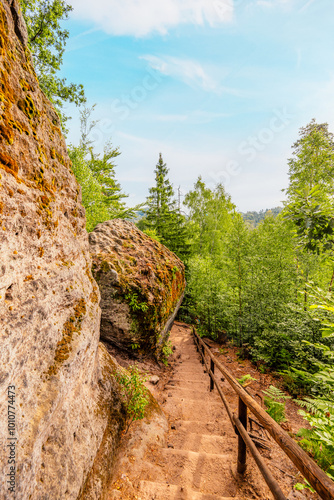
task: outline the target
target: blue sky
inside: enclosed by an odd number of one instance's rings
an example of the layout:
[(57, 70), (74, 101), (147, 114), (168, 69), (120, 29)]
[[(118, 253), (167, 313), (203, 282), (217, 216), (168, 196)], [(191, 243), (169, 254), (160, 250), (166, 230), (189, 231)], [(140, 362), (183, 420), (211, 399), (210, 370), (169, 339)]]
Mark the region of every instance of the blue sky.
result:
[[(99, 122), (93, 134), (98, 150), (109, 140), (123, 153), (117, 159), (117, 178), (129, 196), (128, 202), (130, 206), (145, 200), (150, 186), (154, 184), (154, 170), (160, 151), (170, 170), (170, 181), (184, 193), (191, 189), (199, 174), (212, 189), (219, 182), (223, 182), (240, 211), (258, 210), (277, 206), (284, 197), (281, 190), (287, 186), (287, 160), (291, 155), (291, 146), (298, 137), (298, 130), (313, 118), (320, 122), (327, 121), (334, 132), (334, 38), (333, 34), (334, 2), (326, 0), (160, 0), (71, 0), (74, 10), (66, 26), (70, 33), (62, 71), (67, 80), (84, 84), (89, 105), (96, 103), (93, 118)], [(68, 142), (77, 143), (79, 139), (79, 124), (78, 111), (70, 105), (67, 110), (72, 117)]]

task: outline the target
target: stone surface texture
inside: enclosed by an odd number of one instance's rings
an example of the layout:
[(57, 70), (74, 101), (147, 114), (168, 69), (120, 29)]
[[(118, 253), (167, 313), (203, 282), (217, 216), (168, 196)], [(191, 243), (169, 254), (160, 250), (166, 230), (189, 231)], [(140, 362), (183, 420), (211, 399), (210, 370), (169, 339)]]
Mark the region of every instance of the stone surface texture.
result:
[[(119, 458), (116, 463), (114, 477), (109, 490), (99, 498), (93, 498), (89, 500), (117, 500), (115, 499), (128, 500), (142, 499), (138, 494), (138, 483), (144, 469), (150, 466), (148, 457), (152, 457), (152, 449), (156, 450), (167, 446), (168, 421), (164, 413), (161, 409), (154, 397), (150, 394), (150, 402), (145, 412), (145, 416), (143, 420), (136, 421), (131, 424), (128, 434), (125, 438), (122, 445)], [(164, 497), (154, 497), (158, 500), (164, 500)]]
[(97, 225), (93, 232), (89, 234), (90, 249), (93, 262), (93, 274), (99, 286), (101, 297), (102, 318), (101, 323), (101, 339), (127, 350), (145, 353), (155, 351), (157, 355), (168, 333), (173, 315), (182, 301), (185, 285), (184, 265), (176, 255), (165, 247), (142, 232), (133, 223), (122, 220), (112, 220)]
[[(89, 478), (94, 487), (103, 489), (105, 477), (92, 478), (92, 468), (99, 455), (103, 455), (106, 467), (111, 465), (124, 418), (112, 377), (114, 362), (99, 341), (99, 291), (91, 273), (91, 262), (80, 189), (71, 170), (57, 114), (39, 88), (26, 44), (27, 34), (16, 0), (0, 0), (0, 311), (0, 460), (1, 466), (0, 499), (75, 499), (85, 490)], [(14, 497), (8, 490), (7, 478), (9, 449), (5, 445), (9, 436), (7, 421), (7, 386), (15, 386), (16, 489)]]

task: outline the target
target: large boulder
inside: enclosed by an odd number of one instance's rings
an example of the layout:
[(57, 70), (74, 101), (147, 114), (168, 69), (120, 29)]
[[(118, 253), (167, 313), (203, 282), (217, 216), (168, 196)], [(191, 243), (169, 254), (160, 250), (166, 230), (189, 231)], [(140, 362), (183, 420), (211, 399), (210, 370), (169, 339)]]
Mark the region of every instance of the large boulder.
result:
[(101, 297), (102, 316), (101, 321), (101, 339), (126, 350), (160, 354), (159, 351), (164, 344), (177, 311), (182, 301), (185, 285), (184, 265), (176, 255), (161, 244), (148, 236), (141, 231), (131, 222), (116, 219), (99, 224), (89, 236), (90, 248), (93, 264), (93, 274), (99, 286)]
[[(1, 465), (0, 486), (0, 499), (75, 499), (83, 493), (95, 461), (104, 456), (104, 465), (109, 471), (125, 417), (111, 376), (116, 365), (103, 346), (99, 346), (100, 300), (98, 288), (91, 274), (91, 262), (80, 189), (72, 172), (57, 114), (39, 88), (27, 46), (27, 33), (16, 0), (0, 0), (0, 246), (1, 250), (0, 273), (0, 461)], [(101, 475), (95, 482), (97, 488), (103, 488), (107, 477)], [(15, 494), (8, 489), (12, 486)]]

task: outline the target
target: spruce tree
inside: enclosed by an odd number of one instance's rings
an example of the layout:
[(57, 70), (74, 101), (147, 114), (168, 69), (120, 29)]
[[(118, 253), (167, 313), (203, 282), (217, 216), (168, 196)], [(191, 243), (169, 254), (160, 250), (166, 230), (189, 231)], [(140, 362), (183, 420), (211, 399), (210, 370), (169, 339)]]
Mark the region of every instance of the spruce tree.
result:
[(156, 233), (160, 241), (181, 258), (185, 258), (187, 251), (185, 223), (185, 218), (177, 207), (173, 188), (168, 178), (168, 174), (169, 170), (163, 160), (161, 152), (155, 170), (155, 186), (149, 189), (149, 196), (147, 200), (148, 208), (145, 220), (140, 223), (140, 228), (147, 228)]
[(154, 229), (161, 238), (165, 244), (168, 239), (169, 229), (173, 217), (174, 201), (173, 202), (174, 193), (173, 188), (167, 176), (169, 171), (163, 160), (161, 153), (160, 153), (158, 162), (155, 171), (155, 186), (149, 189), (148, 208), (146, 218), (148, 227)]

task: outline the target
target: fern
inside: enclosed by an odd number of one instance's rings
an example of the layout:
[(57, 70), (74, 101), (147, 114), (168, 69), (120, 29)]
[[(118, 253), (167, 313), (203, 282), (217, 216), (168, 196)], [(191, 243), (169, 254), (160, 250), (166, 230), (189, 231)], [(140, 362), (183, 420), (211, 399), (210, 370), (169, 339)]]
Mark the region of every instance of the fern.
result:
[(297, 435), (303, 439), (299, 443), (302, 448), (313, 456), (323, 470), (330, 473), (331, 469), (333, 474), (332, 464), (334, 463), (334, 401), (326, 398), (318, 398), (316, 399), (306, 398), (302, 401), (296, 401), (299, 405), (308, 411), (300, 410), (299, 412), (303, 417), (311, 425), (311, 429), (300, 429)]
[(286, 421), (285, 412), (285, 400), (292, 398), (286, 395), (281, 390), (276, 387), (271, 385), (268, 390), (262, 391), (265, 395), (264, 402), (267, 407), (267, 413), (278, 423)]
[[(304, 409), (298, 411), (310, 425), (312, 429), (300, 429), (297, 435), (302, 438), (299, 443), (301, 447), (311, 455), (332, 480), (334, 480), (334, 369), (333, 362), (334, 356), (334, 352), (332, 348), (326, 345), (318, 343), (314, 344), (307, 343), (308, 345), (321, 350), (326, 361), (316, 363), (318, 370), (316, 374), (308, 374), (313, 385), (310, 391), (314, 394), (314, 398), (307, 397), (302, 401), (295, 401)], [(329, 338), (334, 337), (334, 322), (328, 322), (328, 319), (332, 320), (334, 311), (334, 305), (332, 297), (324, 299), (318, 288), (316, 299), (322, 303), (311, 306), (312, 310), (324, 311), (329, 314), (322, 323), (325, 327), (322, 332), (322, 336)], [(297, 483), (296, 488), (298, 489), (311, 488), (307, 481), (306, 484)]]
[(246, 387), (252, 383), (253, 381), (257, 381), (258, 380), (254, 378), (249, 374), (247, 374), (236, 380), (244, 387)]

